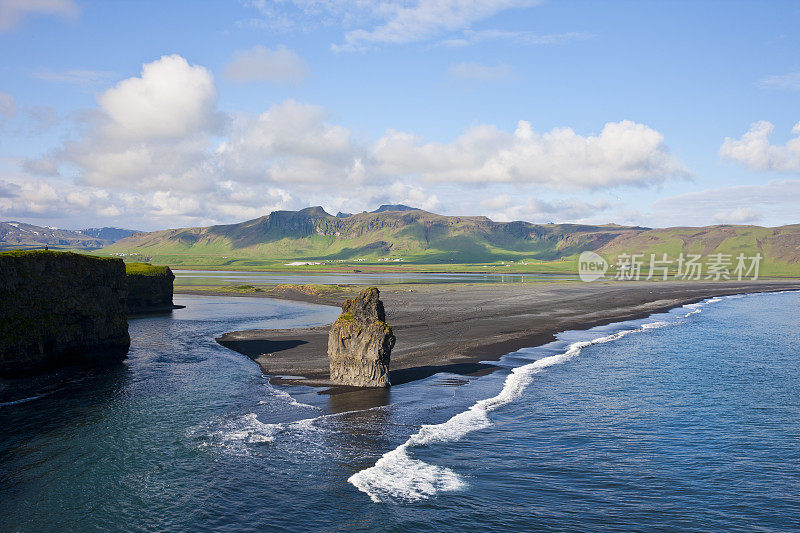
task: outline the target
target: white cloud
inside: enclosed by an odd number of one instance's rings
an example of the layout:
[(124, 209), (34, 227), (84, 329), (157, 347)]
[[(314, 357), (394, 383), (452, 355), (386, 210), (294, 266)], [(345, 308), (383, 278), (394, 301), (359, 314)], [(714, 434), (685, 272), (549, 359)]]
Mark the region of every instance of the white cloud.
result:
[(123, 80), (97, 97), (101, 107), (110, 120), (108, 128), (112, 134), (135, 141), (149, 139), (156, 137), (165, 138), (181, 137), (196, 131), (206, 131), (212, 128), (215, 118), (214, 110), (217, 99), (217, 93), (212, 74), (202, 66), (192, 66), (182, 56), (170, 55), (144, 65), (140, 76)]
[(742, 224), (753, 223), (763, 218), (763, 213), (751, 207), (742, 207), (731, 210), (717, 212), (714, 217), (717, 222), (725, 224)]
[(18, 216), (50, 214), (55, 214), (63, 206), (65, 197), (59, 195), (54, 186), (44, 180), (31, 180), (29, 181), (15, 182), (9, 181), (11, 194), (0, 197), (0, 213), (5, 215)]
[(368, 30), (362, 29), (352, 30), (345, 33), (345, 43), (335, 48), (341, 50), (356, 50), (368, 45), (389, 43), (400, 44), (428, 40), (445, 33), (469, 28), (472, 24), (507, 9), (532, 6), (540, 2), (529, 0), (419, 0), (410, 6), (399, 3), (393, 5), (384, 23)]
[(49, 69), (38, 69), (32, 75), (34, 78), (52, 83), (59, 83), (90, 87), (106, 83), (110, 81), (114, 76), (113, 72), (79, 69), (71, 69), (60, 71), (56, 71)]
[(774, 131), (774, 125), (767, 121), (760, 121), (751, 125), (749, 130), (739, 139), (725, 138), (720, 150), (720, 156), (745, 165), (754, 170), (761, 170), (791, 172), (800, 172), (800, 121), (795, 125), (792, 132), (799, 136), (789, 140), (785, 145), (777, 145), (771, 144), (769, 139)]
[(268, 180), (284, 183), (306, 183), (329, 184), (332, 180), (341, 185), (352, 184), (363, 180), (365, 171), (362, 161), (364, 150), (352, 137), (350, 131), (340, 126), (329, 124), (325, 110), (319, 107), (288, 100), (255, 117), (243, 116), (234, 121), (228, 140), (220, 145), (216, 153), (227, 176), (241, 180)]
[(195, 190), (207, 187), (211, 176), (209, 165), (210, 134), (219, 132), (225, 117), (216, 110), (217, 93), (211, 73), (201, 66), (192, 66), (181, 56), (171, 55), (144, 65), (140, 76), (124, 80), (97, 96), (100, 108), (91, 122), (88, 133), (79, 141), (67, 143), (59, 157), (83, 169), (82, 178), (86, 184), (118, 186), (136, 189), (151, 189), (161, 187), (172, 187)]
[(465, 46), (489, 40), (508, 42), (515, 45), (552, 45), (591, 39), (594, 35), (575, 31), (551, 34), (543, 34), (530, 31), (487, 29), (472, 29), (478, 24), (503, 11), (528, 8), (541, 4), (542, 0), (389, 0), (378, 2), (367, 0), (282, 0), (277, 2), (266, 0), (245, 0), (244, 4), (259, 11), (262, 18), (245, 21), (244, 25), (268, 30), (272, 33), (309, 32), (321, 27), (341, 27), (344, 41), (331, 46), (334, 51), (360, 51), (387, 44), (404, 44), (422, 42), (437, 42), (445, 46)]
[(373, 205), (387, 202), (402, 204), (418, 208), (429, 211), (435, 210), (441, 204), (436, 194), (431, 194), (420, 186), (414, 186), (401, 182), (393, 182), (386, 190), (387, 196), (385, 202), (372, 202)]
[(800, 90), (800, 72), (795, 72), (791, 73), (779, 75), (774, 75), (763, 78), (757, 84), (760, 88), (775, 89), (781, 89)]
[(0, 32), (9, 30), (16, 26), (21, 19), (27, 15), (43, 14), (48, 15), (55, 15), (70, 19), (74, 19), (78, 14), (79, 10), (77, 5), (74, 0), (0, 0)]
[(523, 204), (511, 205), (511, 198), (500, 196), (489, 201), (485, 205), (491, 208), (490, 203), (503, 206), (489, 215), (491, 219), (499, 221), (512, 221), (521, 220), (542, 223), (554, 222), (558, 223), (565, 222), (582, 223), (587, 219), (598, 215), (609, 210), (611, 206), (606, 200), (600, 200), (589, 202), (573, 198), (568, 198), (551, 201), (529, 197)]
[(494, 210), (501, 210), (510, 206), (513, 205), (513, 201), (510, 195), (506, 194), (502, 194), (483, 201), (481, 204), (485, 207)]
[[(261, 114), (222, 115), (216, 108), (217, 90), (210, 72), (173, 54), (144, 65), (140, 76), (125, 79), (97, 96), (99, 105), (80, 126), (80, 134), (57, 150), (18, 163), (23, 176), (8, 177), (0, 213), (68, 213), (150, 220), (166, 225), (218, 223), (259, 216), (273, 209), (297, 208), (313, 203), (339, 207), (344, 211), (373, 208), (380, 203), (404, 203), (430, 210), (441, 207), (442, 190), (466, 183), (479, 187), (497, 183), (560, 189), (597, 189), (627, 185), (642, 186), (689, 174), (680, 162), (667, 152), (662, 134), (644, 125), (628, 121), (607, 123), (599, 134), (581, 135), (566, 127), (538, 134), (528, 122), (521, 120), (513, 133), (488, 124), (471, 127), (450, 143), (430, 142), (416, 134), (390, 130), (378, 139), (358, 139), (351, 130), (335, 123), (325, 108), (289, 100), (273, 105)], [(599, 204), (574, 201), (525, 203), (496, 201), (491, 207), (507, 218), (582, 218), (587, 210), (597, 209)], [(75, 175), (74, 183), (60, 176)], [(357, 190), (358, 202), (348, 198)], [(58, 176), (50, 181), (35, 176)]]
[(300, 30), (307, 31), (319, 26), (340, 26), (345, 30), (343, 43), (332, 45), (335, 51), (355, 51), (382, 44), (400, 44), (432, 40), (444, 35), (466, 31), (474, 24), (508, 9), (530, 7), (539, 4), (540, 0), (394, 0), (378, 2), (366, 0), (288, 0), (281, 2), (271, 2), (264, 0), (250, 0), (245, 5), (258, 9), (264, 19), (249, 22), (248, 24), (276, 31)]
[(17, 111), (17, 106), (15, 98), (10, 94), (0, 91), (0, 120), (8, 118), (12, 118), (16, 115)]
[(511, 75), (511, 66), (504, 64), (490, 65), (486, 65), (474, 62), (461, 62), (450, 66), (448, 72), (451, 77), (458, 78), (463, 80), (489, 82), (500, 81), (508, 79)]
[(427, 40), (448, 32), (469, 28), (471, 24), (502, 11), (517, 7), (529, 7), (538, 3), (530, 0), (420, 0), (412, 5), (396, 4), (383, 24), (368, 30), (361, 29), (345, 32), (345, 43), (337, 48), (343, 50), (352, 50), (361, 48), (366, 45), (387, 43), (400, 44)]
[(484, 184), (494, 182), (511, 182), (543, 185), (554, 189), (583, 188), (593, 189), (623, 185), (641, 185), (661, 182), (672, 177), (685, 177), (690, 174), (677, 159), (668, 153), (660, 133), (644, 125), (628, 121), (606, 124), (599, 135), (582, 136), (567, 128), (558, 128), (546, 133), (536, 133), (529, 122), (520, 121), (514, 134), (487, 125), (472, 127), (450, 144), (426, 143), (413, 134), (391, 131), (378, 141), (374, 156), (378, 166), (385, 174), (416, 175), (427, 181)]
[[(287, 191), (258, 185), (241, 186), (222, 183), (210, 191), (197, 193), (177, 190), (125, 191), (76, 184), (61, 180), (43, 180), (26, 176), (18, 176), (0, 180), (0, 220), (12, 218), (28, 218), (41, 220), (45, 223), (58, 219), (69, 221), (82, 218), (84, 226), (99, 223), (119, 225), (141, 229), (160, 229), (168, 226), (203, 225), (242, 220), (257, 217), (278, 209), (302, 207)], [(67, 223), (78, 228), (80, 222)]]
[(555, 34), (544, 34), (526, 31), (513, 31), (489, 29), (485, 30), (465, 30), (458, 36), (442, 40), (441, 45), (452, 47), (462, 47), (488, 41), (506, 41), (515, 45), (535, 46), (550, 45), (558, 45), (589, 40), (595, 37), (591, 34), (583, 32), (567, 32)]
[(225, 67), (225, 75), (227, 79), (238, 82), (265, 81), (278, 84), (297, 84), (304, 80), (309, 74), (309, 69), (307, 63), (293, 51), (281, 45), (273, 51), (260, 45), (248, 50), (239, 51), (235, 54), (233, 60)]
[[(800, 180), (775, 180), (761, 185), (744, 185), (706, 190), (658, 199), (652, 205), (654, 212), (651, 218), (661, 226), (676, 225), (705, 225), (713, 222), (722, 223), (749, 223), (759, 221), (770, 223), (777, 221), (797, 221), (797, 206), (800, 202)], [(747, 206), (743, 206), (743, 199), (746, 199)]]

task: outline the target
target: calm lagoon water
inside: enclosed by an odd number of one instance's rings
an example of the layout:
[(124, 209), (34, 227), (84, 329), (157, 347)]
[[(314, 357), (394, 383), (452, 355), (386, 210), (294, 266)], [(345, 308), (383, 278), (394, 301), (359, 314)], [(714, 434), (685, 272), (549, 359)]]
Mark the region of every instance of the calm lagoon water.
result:
[(39, 381), (3, 385), (0, 412), (0, 531), (142, 531), (377, 530), (381, 531), (480, 530), (584, 531), (589, 530), (798, 530), (800, 520), (800, 292), (723, 298), (640, 320), (561, 335), (555, 343), (506, 355), (502, 370), (477, 379), (442, 374), (393, 388), (384, 394), (327, 396), (305, 387), (274, 389), (250, 360), (215, 344), (212, 337), (234, 329), (326, 323), (339, 309), (269, 299), (178, 297), (186, 309), (131, 321), (133, 348), (126, 362), (111, 370), (83, 372), (58, 385)]
[(344, 284), (365, 285), (411, 283), (510, 283), (550, 281), (573, 281), (578, 279), (577, 275), (565, 274), (477, 273), (426, 273), (404, 272), (342, 273), (306, 273), (272, 272), (218, 271), (202, 271), (174, 270), (176, 277), (175, 284), (182, 286), (221, 286), (241, 284), (266, 285), (286, 283), (297, 284)]

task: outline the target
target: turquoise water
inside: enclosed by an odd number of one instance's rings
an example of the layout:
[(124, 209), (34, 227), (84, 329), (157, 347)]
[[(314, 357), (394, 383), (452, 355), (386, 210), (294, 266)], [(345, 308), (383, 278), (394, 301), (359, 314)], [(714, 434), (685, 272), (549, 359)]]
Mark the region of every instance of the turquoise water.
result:
[(502, 370), (480, 378), (442, 375), (396, 387), (383, 395), (330, 397), (308, 388), (274, 389), (250, 361), (215, 344), (214, 334), (244, 327), (276, 327), (325, 322), (336, 316), (337, 309), (264, 299), (183, 297), (177, 302), (188, 306), (170, 316), (132, 320), (133, 349), (128, 360), (117, 368), (74, 375), (60, 385), (43, 382), (3, 384), (0, 413), (0, 531), (51, 531), (104, 529), (130, 531), (381, 530), (392, 531), (465, 530), (585, 531), (590, 530), (745, 530), (790, 531), (800, 529), (800, 292), (725, 298), (632, 322), (563, 334), (552, 344), (506, 355)]

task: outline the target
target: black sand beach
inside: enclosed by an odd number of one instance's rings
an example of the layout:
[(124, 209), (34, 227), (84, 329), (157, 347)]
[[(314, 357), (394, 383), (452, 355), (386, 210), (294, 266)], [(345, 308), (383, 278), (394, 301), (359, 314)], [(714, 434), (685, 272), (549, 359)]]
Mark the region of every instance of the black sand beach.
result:
[[(512, 351), (550, 342), (559, 331), (591, 328), (598, 325), (638, 318), (711, 297), (742, 293), (800, 290), (800, 280), (766, 280), (753, 282), (606, 282), (602, 283), (556, 282), (513, 284), (418, 285), (412, 289), (387, 286), (380, 292), (386, 308), (387, 320), (398, 339), (391, 358), (391, 382), (396, 385), (427, 377), (442, 371), (468, 375), (489, 372), (495, 367), (489, 363)], [(255, 330), (226, 333), (217, 339), (220, 344), (250, 357), (277, 383), (328, 386), (327, 326), (322, 327), (281, 330)], [(339, 306), (346, 295), (320, 296), (284, 290), (279, 295), (267, 292), (263, 295)]]

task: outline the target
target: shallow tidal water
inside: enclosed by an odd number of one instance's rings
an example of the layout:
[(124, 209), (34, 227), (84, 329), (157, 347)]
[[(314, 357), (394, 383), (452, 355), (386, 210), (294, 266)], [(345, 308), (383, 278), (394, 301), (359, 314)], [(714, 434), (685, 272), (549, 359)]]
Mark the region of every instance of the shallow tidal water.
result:
[(501, 361), (504, 369), (478, 379), (442, 374), (380, 392), (328, 396), (306, 387), (274, 388), (249, 359), (216, 344), (212, 338), (228, 330), (322, 324), (334, 319), (339, 309), (258, 298), (175, 297), (187, 307), (167, 315), (138, 318), (129, 323), (133, 344), (129, 358), (117, 368), (70, 373), (64, 381), (41, 379), (0, 385), (0, 531), (164, 531), (353, 530), (406, 531), (503, 529), (545, 531), (627, 530), (798, 530), (800, 521), (800, 292), (715, 299), (641, 320), (564, 334), (554, 343), (509, 354)]
[(221, 286), (243, 284), (267, 285), (276, 284), (341, 284), (364, 285), (435, 283), (525, 283), (561, 281), (578, 281), (578, 274), (558, 273), (554, 274), (540, 273), (502, 273), (503, 267), (498, 267), (499, 272), (480, 273), (476, 272), (457, 272), (447, 273), (425, 272), (388, 272), (340, 273), (233, 271), (207, 271), (175, 270), (175, 285), (184, 287), (201, 286)]

